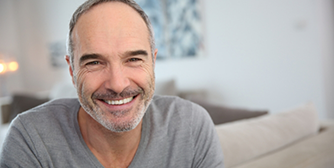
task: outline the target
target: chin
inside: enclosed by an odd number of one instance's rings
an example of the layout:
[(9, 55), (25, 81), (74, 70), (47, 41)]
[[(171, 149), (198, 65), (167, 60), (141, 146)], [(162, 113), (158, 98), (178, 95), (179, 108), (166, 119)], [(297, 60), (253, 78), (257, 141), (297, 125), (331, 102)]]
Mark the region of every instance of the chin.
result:
[(95, 120), (103, 126), (110, 131), (119, 133), (121, 132), (125, 132), (130, 131), (136, 128), (139, 124), (143, 118), (145, 114), (147, 108), (145, 105), (144, 107), (138, 108), (134, 114), (133, 113), (131, 117), (126, 116), (118, 117), (115, 118), (114, 116), (110, 117), (113, 118), (108, 120), (105, 118), (109, 118), (107, 116), (99, 115), (93, 117)]

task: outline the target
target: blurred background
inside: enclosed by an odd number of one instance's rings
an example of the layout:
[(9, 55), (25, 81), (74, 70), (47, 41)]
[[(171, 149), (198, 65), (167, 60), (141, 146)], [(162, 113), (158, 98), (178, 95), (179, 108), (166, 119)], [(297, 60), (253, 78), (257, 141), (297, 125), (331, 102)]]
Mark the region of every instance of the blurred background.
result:
[[(273, 113), (307, 102), (311, 102), (315, 104), (321, 118), (334, 118), (334, 0), (206, 0), (202, 0), (201, 5), (204, 45), (204, 52), (201, 56), (158, 60), (156, 64), (156, 81), (174, 80), (178, 90), (205, 90), (209, 101), (217, 104), (254, 109), (267, 109)], [(64, 59), (67, 34), (69, 21), (73, 12), (85, 0), (0, 0), (0, 97), (9, 96), (15, 93), (49, 93), (53, 88), (61, 83), (72, 83)], [(9, 68), (11, 62), (14, 68)]]

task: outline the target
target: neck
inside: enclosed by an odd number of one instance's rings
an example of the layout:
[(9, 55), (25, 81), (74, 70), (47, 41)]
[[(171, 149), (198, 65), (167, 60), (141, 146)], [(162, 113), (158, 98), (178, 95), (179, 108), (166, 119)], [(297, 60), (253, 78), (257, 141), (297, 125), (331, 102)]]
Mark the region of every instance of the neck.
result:
[(126, 132), (116, 133), (118, 132), (113, 132), (107, 129), (99, 123), (97, 122), (81, 108), (80, 108), (78, 116), (79, 126), (84, 140), (91, 151), (104, 167), (128, 167), (133, 159), (138, 148), (140, 141), (141, 136), (142, 120), (137, 127), (132, 130)]

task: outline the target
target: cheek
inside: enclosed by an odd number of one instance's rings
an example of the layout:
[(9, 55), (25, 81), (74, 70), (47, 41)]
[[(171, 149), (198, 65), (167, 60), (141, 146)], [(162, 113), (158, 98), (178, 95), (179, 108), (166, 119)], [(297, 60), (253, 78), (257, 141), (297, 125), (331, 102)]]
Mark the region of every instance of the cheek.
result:
[(78, 92), (83, 95), (84, 94), (90, 94), (94, 92), (99, 86), (99, 79), (101, 79), (100, 75), (96, 73), (89, 72), (88, 70), (83, 69), (76, 73), (75, 77), (75, 81)]
[(134, 82), (138, 84), (141, 87), (146, 89), (150, 89), (150, 88), (154, 87), (154, 81), (155, 79), (154, 70), (152, 66), (153, 65), (144, 65), (139, 69), (137, 69), (133, 70), (132, 74), (134, 74)]
[(147, 74), (149, 79), (154, 81), (152, 82), (154, 82), (155, 74), (154, 73), (154, 69), (153, 65), (146, 65), (144, 68), (145, 73)]

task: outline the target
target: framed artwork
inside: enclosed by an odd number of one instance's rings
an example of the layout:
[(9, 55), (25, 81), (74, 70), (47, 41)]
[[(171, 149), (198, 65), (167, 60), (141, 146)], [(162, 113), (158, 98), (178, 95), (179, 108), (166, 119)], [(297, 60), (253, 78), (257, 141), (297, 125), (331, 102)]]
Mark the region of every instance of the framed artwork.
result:
[(158, 59), (172, 58), (193, 57), (199, 56), (203, 54), (204, 48), (203, 26), (202, 22), (203, 18), (201, 10), (201, 0), (136, 0), (137, 3), (142, 7), (149, 17), (151, 21), (154, 30), (154, 34), (156, 42), (156, 47), (158, 50)]
[(67, 53), (66, 52), (66, 46), (64, 42), (62, 41), (54, 41), (49, 44), (49, 49), (50, 61), (53, 67), (59, 68), (64, 67), (68, 66), (67, 65), (65, 60), (64, 57)]

